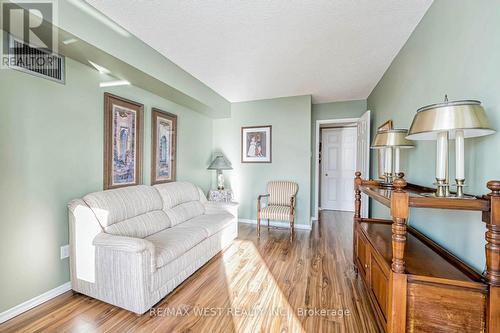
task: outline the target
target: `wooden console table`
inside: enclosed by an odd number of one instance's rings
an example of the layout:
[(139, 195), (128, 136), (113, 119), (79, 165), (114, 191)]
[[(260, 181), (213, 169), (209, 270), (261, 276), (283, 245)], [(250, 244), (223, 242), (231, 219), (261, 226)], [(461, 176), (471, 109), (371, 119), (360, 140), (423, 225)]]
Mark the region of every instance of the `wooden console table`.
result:
[[(491, 193), (485, 196), (466, 199), (437, 198), (423, 195), (435, 190), (407, 183), (402, 174), (394, 182), (394, 188), (383, 188), (378, 181), (361, 179), (361, 174), (356, 171), (355, 186), (355, 206), (353, 248), (354, 262), (369, 292), (372, 305), (384, 330), (391, 333), (418, 332), (482, 332), (495, 333), (500, 332), (500, 181), (490, 181), (487, 185)], [(483, 276), (427, 237), (406, 224), (410, 207), (478, 211), (482, 212), (482, 219), (486, 224), (486, 272)], [(392, 220), (361, 218), (361, 192), (390, 208)]]

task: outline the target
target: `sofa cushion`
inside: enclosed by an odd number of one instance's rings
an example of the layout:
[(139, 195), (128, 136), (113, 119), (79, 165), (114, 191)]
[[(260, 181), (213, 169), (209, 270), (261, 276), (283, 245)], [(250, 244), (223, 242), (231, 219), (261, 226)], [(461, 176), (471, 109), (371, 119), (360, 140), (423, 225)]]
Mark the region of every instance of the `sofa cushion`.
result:
[(171, 222), (172, 226), (175, 226), (195, 217), (199, 216), (204, 213), (205, 209), (203, 205), (200, 201), (192, 201), (183, 203), (172, 208), (168, 209), (164, 209), (165, 214), (167, 215)]
[(162, 210), (163, 205), (161, 198), (156, 190), (150, 186), (140, 185), (92, 193), (85, 196), (83, 199), (93, 212), (106, 233), (123, 236), (136, 237), (143, 238), (171, 226), (171, 223), (167, 215)]
[(169, 183), (159, 184), (152, 186), (158, 191), (163, 203), (163, 209), (169, 209), (186, 202), (195, 201), (200, 201), (200, 195), (198, 189), (194, 184), (187, 182), (173, 182)]
[(201, 196), (198, 187), (188, 182), (171, 182), (173, 183), (158, 184), (153, 187), (158, 191), (163, 202), (163, 209), (169, 218), (172, 226), (179, 224), (192, 218), (201, 215), (205, 212), (205, 208), (201, 200)]
[(156, 259), (156, 267), (159, 268), (167, 264), (183, 254), (207, 238), (207, 233), (205, 229), (197, 226), (187, 226), (179, 225), (161, 231), (145, 238), (147, 240), (153, 243), (155, 247)]
[(198, 216), (183, 223), (179, 226), (194, 227), (203, 228), (207, 233), (207, 238), (217, 233), (231, 224), (235, 217), (231, 214), (227, 212), (222, 212), (222, 213)]
[(160, 231), (171, 226), (171, 223), (169, 218), (165, 212), (161, 210), (155, 210), (122, 221), (114, 224), (108, 227), (104, 228), (105, 232), (110, 234), (130, 237), (143, 238)]

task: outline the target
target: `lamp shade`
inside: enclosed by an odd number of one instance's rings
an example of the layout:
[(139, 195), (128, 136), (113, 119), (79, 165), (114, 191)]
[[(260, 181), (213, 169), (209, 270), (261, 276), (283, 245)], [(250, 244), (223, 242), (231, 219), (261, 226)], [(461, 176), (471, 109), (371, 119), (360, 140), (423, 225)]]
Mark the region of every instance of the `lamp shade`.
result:
[(389, 147), (408, 148), (413, 148), (414, 146), (412, 142), (406, 139), (408, 132), (406, 129), (388, 129), (386, 130), (382, 130), (378, 131), (375, 137), (371, 147), (373, 149), (380, 149)]
[(232, 168), (231, 164), (224, 156), (220, 155), (218, 156), (216, 156), (214, 160), (212, 162), (207, 169), (210, 170), (232, 170)]
[(429, 105), (418, 109), (406, 138), (412, 140), (436, 140), (439, 132), (449, 132), (449, 138), (454, 140), (456, 130), (463, 130), (465, 138), (483, 136), (492, 134), (496, 131), (491, 129), (483, 107), (481, 106), (481, 102), (474, 100), (463, 100), (459, 101), (447, 102)]

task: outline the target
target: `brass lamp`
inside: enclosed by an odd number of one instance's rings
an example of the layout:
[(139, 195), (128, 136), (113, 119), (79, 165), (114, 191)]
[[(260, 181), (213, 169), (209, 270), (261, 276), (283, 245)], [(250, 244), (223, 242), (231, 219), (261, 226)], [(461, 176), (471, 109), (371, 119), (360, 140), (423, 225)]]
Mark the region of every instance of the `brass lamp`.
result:
[(224, 190), (224, 177), (222, 169), (223, 170), (232, 170), (232, 168), (231, 164), (224, 156), (220, 155), (217, 155), (207, 169), (210, 170), (216, 170), (217, 172), (218, 190)]
[(371, 147), (373, 149), (383, 149), (385, 152), (384, 172), (385, 184), (390, 186), (398, 173), (401, 172), (400, 167), (400, 149), (414, 148), (414, 146), (412, 142), (406, 139), (408, 132), (406, 129), (389, 129), (385, 130), (378, 130)]
[(448, 143), (449, 139), (455, 139), (456, 171), (455, 177), (456, 181), (457, 191), (456, 197), (463, 197), (463, 187), (465, 183), (464, 167), (465, 163), (464, 158), (464, 138), (478, 137), (492, 134), (496, 131), (491, 129), (483, 107), (481, 106), (481, 102), (474, 100), (464, 100), (448, 102), (446, 95), (444, 103), (428, 105), (418, 109), (406, 138), (410, 140), (437, 140), (436, 159), (436, 182), (437, 188), (435, 196), (440, 197), (451, 197), (449, 190), (448, 161)]

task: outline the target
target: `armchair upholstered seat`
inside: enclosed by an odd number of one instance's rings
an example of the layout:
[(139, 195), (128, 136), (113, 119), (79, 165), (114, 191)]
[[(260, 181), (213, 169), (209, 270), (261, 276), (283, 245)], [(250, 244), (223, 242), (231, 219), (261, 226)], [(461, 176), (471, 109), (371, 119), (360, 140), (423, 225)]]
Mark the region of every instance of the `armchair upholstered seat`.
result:
[(291, 207), (289, 206), (266, 206), (268, 207), (263, 207), (260, 212), (261, 214), (261, 219), (265, 219), (279, 221), (288, 221), (289, 219)]
[[(267, 219), (269, 224), (269, 220), (278, 221), (289, 221), (292, 234), (293, 235), (295, 215), (295, 209), (296, 195), (298, 191), (298, 184), (290, 181), (272, 181), (267, 184), (267, 193), (258, 196), (257, 209), (257, 232), (260, 237), (260, 223), (261, 219)], [(268, 205), (264, 207), (261, 206), (261, 202), (263, 198), (267, 198)]]

